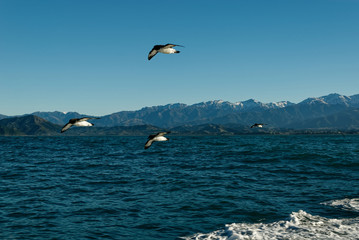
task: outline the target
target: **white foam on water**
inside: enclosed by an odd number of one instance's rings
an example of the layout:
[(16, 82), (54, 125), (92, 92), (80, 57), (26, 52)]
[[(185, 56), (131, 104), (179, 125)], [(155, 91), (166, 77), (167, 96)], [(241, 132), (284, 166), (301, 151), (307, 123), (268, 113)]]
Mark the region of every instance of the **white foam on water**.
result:
[(335, 207), (340, 208), (344, 210), (359, 212), (359, 198), (350, 199), (346, 198), (347, 199), (329, 201), (321, 203), (324, 205), (332, 206)]
[[(270, 223), (257, 223), (253, 224), (245, 223), (239, 223), (227, 224), (224, 229), (205, 234), (199, 233), (189, 237), (185, 237), (182, 239), (191, 240), (257, 240), (300, 239), (345, 240), (359, 240), (359, 218), (336, 219), (332, 219), (319, 216), (314, 216), (302, 210), (291, 213), (289, 221), (281, 221)], [(349, 201), (337, 200), (338, 201), (347, 202), (351, 204), (350, 206), (358, 210), (358, 199), (346, 199)], [(332, 204), (336, 204), (336, 202), (332, 200)]]

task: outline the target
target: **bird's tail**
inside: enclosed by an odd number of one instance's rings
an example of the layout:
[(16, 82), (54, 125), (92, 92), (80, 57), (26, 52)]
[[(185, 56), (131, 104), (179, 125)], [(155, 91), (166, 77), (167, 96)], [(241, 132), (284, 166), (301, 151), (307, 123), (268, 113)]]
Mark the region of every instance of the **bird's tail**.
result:
[(173, 53), (179, 53), (181, 52), (177, 50)]

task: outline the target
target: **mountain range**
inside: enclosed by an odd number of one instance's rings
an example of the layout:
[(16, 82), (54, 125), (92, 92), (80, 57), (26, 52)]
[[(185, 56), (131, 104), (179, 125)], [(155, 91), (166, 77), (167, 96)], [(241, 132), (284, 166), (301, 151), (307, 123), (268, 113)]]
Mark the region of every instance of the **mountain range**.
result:
[[(271, 131), (288, 130), (321, 130), (325, 129), (334, 130), (359, 130), (359, 94), (351, 96), (346, 96), (334, 93), (329, 95), (315, 98), (308, 98), (297, 104), (286, 101), (271, 103), (263, 103), (252, 99), (245, 101), (232, 103), (227, 101), (217, 100), (188, 105), (180, 103), (170, 104), (161, 106), (145, 107), (136, 111), (123, 111), (103, 116), (100, 119), (92, 121), (99, 130), (93, 134), (98, 135), (115, 133), (117, 131), (124, 131), (129, 133), (140, 126), (148, 126), (147, 130), (172, 129), (179, 132), (195, 133), (202, 129), (201, 133), (243, 133), (251, 133), (248, 130), (249, 126), (256, 122), (262, 122), (267, 124), (266, 129)], [(47, 125), (51, 130), (55, 125), (58, 133), (58, 127), (68, 122), (69, 119), (82, 117), (88, 115), (71, 112), (65, 113), (56, 111), (54, 112), (36, 112), (22, 116), (12, 117), (0, 115), (0, 127), (10, 124), (5, 122), (11, 119), (16, 122), (20, 121), (18, 117), (31, 116), (39, 117), (33, 119), (34, 123), (39, 123), (44, 124), (39, 119), (45, 120), (50, 124), (54, 124), (54, 126)], [(89, 134), (88, 129), (78, 130), (74, 128), (72, 131), (85, 134)], [(17, 129), (22, 129), (19, 125)]]

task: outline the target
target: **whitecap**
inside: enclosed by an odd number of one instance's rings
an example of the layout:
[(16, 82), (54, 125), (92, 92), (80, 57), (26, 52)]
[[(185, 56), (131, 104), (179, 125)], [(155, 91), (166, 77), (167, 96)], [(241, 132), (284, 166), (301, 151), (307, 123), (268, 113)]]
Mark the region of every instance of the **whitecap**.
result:
[(235, 223), (226, 225), (224, 229), (205, 234), (199, 233), (189, 237), (185, 237), (182, 239), (191, 240), (263, 240), (294, 239), (308, 239), (343, 240), (351, 240), (358, 239), (359, 233), (359, 218), (339, 219), (331, 219), (319, 216), (314, 216), (300, 209), (298, 212), (293, 212), (288, 221), (281, 221), (270, 223), (256, 223), (252, 224), (248, 223)]
[(339, 200), (334, 200), (321, 203), (321, 204), (335, 207), (340, 208), (344, 210), (359, 212), (359, 198), (349, 199), (350, 198), (347, 198)]

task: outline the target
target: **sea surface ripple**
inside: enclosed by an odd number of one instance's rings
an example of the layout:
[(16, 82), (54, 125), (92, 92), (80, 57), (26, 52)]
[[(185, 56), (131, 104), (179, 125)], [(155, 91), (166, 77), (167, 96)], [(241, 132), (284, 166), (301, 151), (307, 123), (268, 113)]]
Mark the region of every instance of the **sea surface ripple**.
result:
[[(0, 239), (180, 239), (293, 239), (304, 239), (309, 236), (313, 239), (359, 239), (352, 236), (359, 236), (358, 204), (359, 188), (359, 136), (339, 135), (261, 136), (230, 136), (182, 137), (169, 135), (170, 141), (154, 143), (150, 149), (144, 150), (145, 137), (0, 137)], [(299, 218), (310, 222), (308, 229), (301, 231), (303, 222)], [(327, 222), (328, 228), (319, 228), (318, 222)], [(347, 232), (335, 230), (338, 224), (338, 229), (351, 229)], [(280, 226), (291, 226), (288, 231)]]

